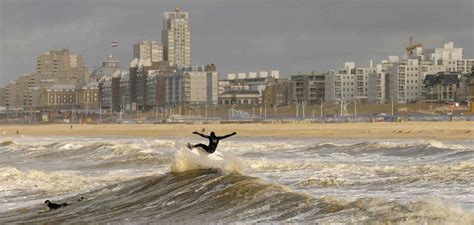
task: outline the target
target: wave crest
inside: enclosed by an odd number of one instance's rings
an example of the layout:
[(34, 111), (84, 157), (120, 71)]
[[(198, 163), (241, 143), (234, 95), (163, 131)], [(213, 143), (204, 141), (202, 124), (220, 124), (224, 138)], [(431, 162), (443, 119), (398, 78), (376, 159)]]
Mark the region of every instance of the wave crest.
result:
[[(39, 214), (34, 210), (24, 209), (25, 213), (19, 214), (16, 210), (0, 215), (0, 223), (9, 223), (17, 221), (22, 221), (26, 223), (57, 223), (65, 221), (69, 223), (148, 223), (152, 221), (159, 221), (163, 223), (190, 223), (195, 224), (206, 223), (306, 223), (310, 221), (317, 223), (396, 224), (469, 224), (473, 222), (473, 216), (459, 208), (449, 206), (438, 198), (401, 204), (381, 198), (367, 197), (361, 198), (351, 201), (331, 196), (316, 198), (303, 193), (294, 192), (285, 186), (266, 182), (259, 178), (242, 175), (237, 173), (223, 174), (215, 170), (196, 170), (179, 173), (170, 173), (159, 176), (142, 177), (112, 185), (80, 195), (85, 197), (85, 201), (70, 205), (67, 209), (60, 209), (52, 213)], [(66, 199), (56, 200), (60, 202), (72, 202), (79, 196), (72, 196)]]
[(194, 170), (203, 169), (216, 169), (226, 173), (232, 172), (243, 173), (243, 165), (240, 159), (227, 153), (217, 152), (210, 154), (199, 148), (195, 148), (191, 150), (181, 148), (175, 153), (171, 163), (171, 171), (174, 173), (180, 173)]
[(13, 141), (9, 140), (5, 141), (0, 142), (0, 146), (5, 146), (16, 145), (17, 143)]

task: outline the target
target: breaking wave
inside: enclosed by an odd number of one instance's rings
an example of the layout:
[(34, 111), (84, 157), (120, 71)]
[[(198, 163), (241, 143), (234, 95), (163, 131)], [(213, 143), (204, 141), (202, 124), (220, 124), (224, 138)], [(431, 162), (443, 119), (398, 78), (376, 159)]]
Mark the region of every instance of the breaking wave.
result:
[(171, 163), (171, 171), (174, 173), (180, 173), (200, 169), (215, 169), (226, 173), (230, 173), (234, 172), (238, 173), (242, 173), (244, 168), (241, 160), (236, 157), (229, 154), (224, 153), (220, 152), (216, 152), (213, 154), (209, 154), (201, 149), (196, 149), (188, 150), (183, 148), (178, 150), (175, 154)]
[[(449, 144), (436, 141), (394, 141), (347, 143), (282, 142), (225, 142), (215, 154), (208, 154), (199, 149), (187, 150), (176, 140), (127, 140), (113, 141), (101, 139), (83, 139), (49, 140), (37, 143), (18, 140), (0, 142), (0, 224), (21, 223), (123, 223), (146, 224), (155, 222), (164, 224), (183, 223), (195, 224), (206, 223), (260, 223), (377, 224), (474, 224), (473, 217), (470, 213), (472, 203), (463, 199), (473, 195), (470, 185), (474, 179), (474, 148), (466, 144)], [(58, 203), (67, 202), (71, 204), (65, 208), (39, 213), (46, 198)], [(425, 198), (435, 190), (440, 192), (440, 197)], [(77, 202), (78, 197), (84, 197), (85, 201)], [(390, 191), (397, 188), (404, 188), (396, 192)], [(422, 195), (423, 201), (417, 200)]]
[(2, 141), (1, 143), (0, 141), (0, 146), (7, 146), (13, 145), (17, 144), (13, 141)]
[[(213, 222), (224, 223), (241, 222), (248, 223), (271, 222), (302, 222), (313, 221), (317, 223), (335, 222), (340, 223), (382, 223), (386, 224), (415, 223), (442, 224), (448, 223), (463, 224), (469, 224), (473, 222), (473, 216), (458, 208), (447, 205), (438, 199), (402, 204), (378, 198), (361, 198), (351, 201), (329, 196), (318, 198), (292, 191), (288, 187), (266, 182), (260, 179), (235, 173), (224, 174), (215, 169), (202, 169), (176, 173), (168, 173), (161, 176), (155, 176), (143, 177), (123, 182), (64, 199), (53, 199), (53, 201), (73, 203), (69, 206), (52, 212), (38, 213), (40, 205), (19, 209), (0, 215), (0, 223), (10, 223), (20, 221), (27, 223), (143, 223), (150, 221), (160, 221), (160, 223), (209, 223)], [(81, 202), (74, 202), (80, 195), (86, 199)]]
[(474, 151), (474, 146), (455, 144), (448, 144), (433, 140), (423, 140), (421, 141), (395, 142), (393, 141), (371, 142), (364, 142), (352, 144), (346, 144), (327, 142), (320, 143), (307, 148), (307, 150), (315, 150), (338, 147), (344, 149), (348, 148), (353, 149), (375, 150), (386, 149), (392, 149), (411, 148), (428, 149), (432, 148), (432, 149), (455, 150), (459, 150)]

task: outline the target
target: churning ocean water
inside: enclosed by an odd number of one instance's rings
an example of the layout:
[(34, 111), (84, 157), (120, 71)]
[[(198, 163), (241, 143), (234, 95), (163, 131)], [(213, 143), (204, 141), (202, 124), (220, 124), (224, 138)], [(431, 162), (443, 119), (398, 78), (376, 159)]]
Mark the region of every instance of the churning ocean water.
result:
[[(117, 223), (125, 224), (172, 223), (198, 224), (203, 223), (312, 223), (329, 224), (333, 223), (352, 224), (474, 224), (474, 141), (379, 140), (339, 139), (230, 138), (221, 142), (216, 154), (208, 155), (197, 150), (189, 151), (184, 146), (187, 142), (186, 138), (167, 139), (56, 137), (52, 138), (36, 137), (25, 137), (0, 140), (0, 224), (17, 223)], [(43, 202), (47, 199), (59, 203), (68, 202), (69, 206), (52, 211), (44, 211)], [(191, 142), (206, 141), (191, 138)]]

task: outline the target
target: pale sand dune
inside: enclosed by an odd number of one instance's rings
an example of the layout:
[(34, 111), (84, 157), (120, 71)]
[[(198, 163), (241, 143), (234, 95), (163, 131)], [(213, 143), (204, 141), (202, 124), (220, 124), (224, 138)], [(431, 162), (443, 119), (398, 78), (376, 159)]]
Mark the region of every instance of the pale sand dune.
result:
[(270, 137), (268, 136), (281, 137), (313, 137), (336, 138), (365, 138), (376, 139), (393, 138), (434, 139), (474, 139), (474, 122), (460, 121), (454, 122), (414, 122), (392, 123), (357, 123), (335, 124), (311, 124), (307, 123), (279, 124), (208, 124), (204, 125), (168, 124), (115, 124), (93, 125), (73, 125), (72, 131), (69, 124), (25, 125), (2, 125), (0, 130), (7, 132), (4, 136), (16, 136), (17, 129), (20, 135), (31, 136), (132, 136), (150, 137), (190, 136), (193, 131), (201, 131), (204, 127), (206, 131), (214, 131), (219, 135), (236, 131), (239, 136)]

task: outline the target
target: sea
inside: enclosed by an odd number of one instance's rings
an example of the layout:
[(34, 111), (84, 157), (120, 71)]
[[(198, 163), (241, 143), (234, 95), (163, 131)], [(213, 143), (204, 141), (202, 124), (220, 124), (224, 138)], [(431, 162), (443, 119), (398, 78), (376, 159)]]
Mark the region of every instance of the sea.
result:
[[(221, 141), (215, 154), (210, 155), (199, 149), (190, 150), (185, 147), (188, 142), (195, 143), (206, 140), (188, 136), (172, 138), (104, 137), (25, 137), (0, 137), (0, 224), (20, 223), (31, 224), (81, 223), (116, 224), (247, 224), (260, 223), (325, 224), (474, 224), (474, 140), (452, 141), (393, 139), (380, 140), (368, 139), (275, 138), (269, 137), (256, 138), (235, 136)], [(57, 203), (68, 203), (68, 206), (55, 210), (46, 210), (44, 205), (45, 199)]]

